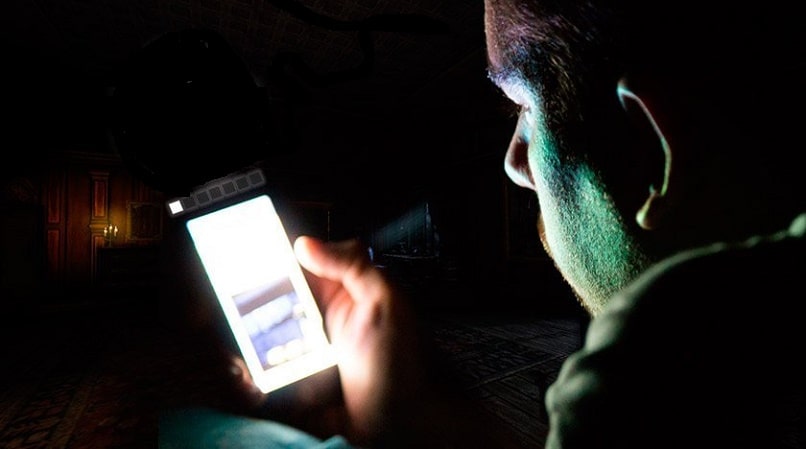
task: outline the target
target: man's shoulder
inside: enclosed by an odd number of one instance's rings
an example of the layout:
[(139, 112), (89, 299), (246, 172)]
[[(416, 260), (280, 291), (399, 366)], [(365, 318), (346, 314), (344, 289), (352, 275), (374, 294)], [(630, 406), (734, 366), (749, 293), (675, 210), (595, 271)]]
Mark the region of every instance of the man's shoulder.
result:
[[(715, 244), (683, 252), (658, 263), (613, 297), (603, 311), (591, 324), (592, 337), (602, 343), (634, 338), (643, 339), (650, 335), (670, 335), (680, 339), (689, 338), (693, 341), (701, 337), (700, 333), (714, 334), (717, 329), (724, 334), (741, 332), (740, 328), (750, 322), (759, 329), (768, 329), (797, 319), (801, 316), (799, 309), (805, 296), (803, 282), (806, 271), (806, 214), (798, 217), (790, 228), (774, 234), (754, 237), (741, 242)], [(679, 333), (682, 327), (687, 328), (685, 333)]]
[[(804, 297), (802, 285), (806, 256), (804, 249), (806, 218), (804, 214), (782, 233), (688, 251), (660, 263), (626, 289), (614, 296), (608, 306), (590, 323), (584, 347), (566, 360), (557, 381), (548, 390), (545, 403), (554, 423), (550, 441), (584, 442), (600, 448), (613, 441), (612, 446), (637, 447), (651, 440), (659, 447), (679, 447), (694, 441), (728, 447), (783, 447), (784, 438), (801, 436), (799, 421), (806, 375), (801, 359), (803, 340), (800, 307)], [(657, 442), (658, 434), (667, 439)]]
[(700, 296), (709, 294), (720, 296), (731, 294), (742, 296), (764, 292), (768, 295), (777, 292), (787, 291), (797, 285), (801, 285), (806, 268), (806, 212), (795, 218), (789, 227), (773, 234), (754, 236), (739, 242), (722, 242), (684, 251), (658, 263), (638, 278), (618, 296), (632, 297), (676, 295), (677, 299), (682, 292), (697, 292)]

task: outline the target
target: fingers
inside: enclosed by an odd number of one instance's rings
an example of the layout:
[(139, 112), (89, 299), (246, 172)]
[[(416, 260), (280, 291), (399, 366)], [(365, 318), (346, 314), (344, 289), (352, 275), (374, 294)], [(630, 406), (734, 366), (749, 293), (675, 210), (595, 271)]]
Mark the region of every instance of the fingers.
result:
[(334, 280), (342, 278), (344, 272), (352, 266), (363, 263), (366, 256), (362, 254), (359, 243), (355, 240), (351, 240), (327, 243), (313, 237), (301, 236), (294, 243), (294, 249), (299, 261), (306, 269), (319, 276)]
[(235, 400), (244, 405), (249, 410), (256, 409), (265, 400), (265, 396), (253, 382), (246, 365), (242, 358), (238, 356), (230, 356), (228, 370), (232, 380), (232, 384), (235, 389)]
[(313, 237), (301, 236), (294, 243), (294, 250), (301, 265), (310, 272), (320, 277), (341, 283), (358, 302), (364, 299), (377, 300), (389, 295), (388, 286), (381, 272), (372, 265), (367, 252), (362, 244), (356, 240), (352, 240), (337, 242), (323, 242)]

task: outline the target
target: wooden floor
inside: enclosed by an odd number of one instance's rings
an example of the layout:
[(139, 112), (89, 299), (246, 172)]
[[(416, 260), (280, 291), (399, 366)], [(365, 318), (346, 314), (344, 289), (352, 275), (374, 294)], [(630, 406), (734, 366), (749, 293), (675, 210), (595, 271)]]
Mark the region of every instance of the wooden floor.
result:
[(585, 321), (573, 316), (556, 316), (527, 319), (516, 319), (512, 317), (480, 316), (464, 316), (460, 317), (443, 317), (431, 323), (436, 344), (455, 368), (463, 388), (471, 395), (475, 396), (521, 440), (524, 447), (541, 448), (545, 441), (548, 423), (543, 402), (546, 389), (555, 379), (562, 363), (569, 354), (579, 347)]
[(589, 318), (577, 303), (576, 299), (552, 266), (540, 266), (531, 271), (520, 273), (503, 282), (472, 285), (468, 282), (437, 281), (430, 283), (411, 283), (412, 277), (399, 278), (403, 287), (409, 289), (417, 310), (445, 363), (455, 374), (460, 386), (467, 394), (475, 397), (521, 441), (523, 447), (540, 448), (544, 446), (548, 425), (544, 404), (544, 395), (547, 388), (555, 379), (564, 360), (582, 345)]
[[(149, 302), (110, 301), (39, 310), (6, 329), (0, 353), (7, 362), (0, 387), (0, 447), (27, 449), (43, 448), (140, 447), (156, 434), (155, 416), (162, 399), (157, 391), (165, 391), (168, 376), (176, 382), (175, 389), (216, 395), (220, 382), (215, 371), (205, 370), (204, 347), (195, 353), (180, 345), (159, 324)], [(576, 313), (503, 313), (496, 307), (471, 307), (421, 307), (422, 317), (446, 363), (455, 369), (457, 382), (469, 395), (474, 395), (524, 442), (524, 447), (543, 447), (547, 423), (542, 401), (546, 387), (553, 381), (564, 359), (580, 345), (584, 322)]]

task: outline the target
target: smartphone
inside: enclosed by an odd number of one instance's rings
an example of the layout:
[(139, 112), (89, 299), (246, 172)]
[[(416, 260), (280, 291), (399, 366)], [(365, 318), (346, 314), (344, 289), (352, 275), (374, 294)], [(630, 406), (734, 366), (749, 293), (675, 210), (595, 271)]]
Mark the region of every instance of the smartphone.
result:
[(335, 360), (320, 311), (294, 254), (292, 245), (271, 198), (264, 193), (191, 218), (185, 223), (191, 239), (245, 363), (256, 386), (265, 393), (279, 389), (335, 365)]

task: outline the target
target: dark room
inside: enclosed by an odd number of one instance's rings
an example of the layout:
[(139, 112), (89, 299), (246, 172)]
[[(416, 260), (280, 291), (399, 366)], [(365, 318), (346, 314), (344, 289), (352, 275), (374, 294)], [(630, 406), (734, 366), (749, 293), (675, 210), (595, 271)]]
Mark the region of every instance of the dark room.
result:
[[(752, 265), (712, 257), (706, 269), (670, 270), (672, 255), (709, 243), (767, 234), (801, 249), (806, 226), (802, 194), (800, 165), (730, 163), (723, 187), (702, 180), (725, 160), (684, 151), (701, 123), (714, 124), (703, 143), (725, 142), (741, 156), (757, 155), (758, 134), (728, 131), (787, 127), (803, 117), (708, 118), (713, 103), (741, 111), (725, 72), (744, 64), (724, 56), (724, 65), (712, 70), (710, 46), (686, 54), (707, 36), (713, 14), (700, 19), (666, 7), (692, 23), (692, 39), (652, 48), (670, 59), (643, 57), (663, 32), (644, 25), (613, 31), (641, 14), (667, 14), (638, 7), (618, 20), (557, 2), (479, 0), (11, 0), (0, 15), (3, 161), (0, 170), (0, 447), (11, 449), (211, 448), (228, 422), (234, 436), (277, 422), (324, 447), (421, 447), (422, 434), (436, 447), (550, 447), (600, 436), (632, 446), (649, 435), (666, 434), (693, 397), (709, 396), (680, 367), (695, 363), (711, 384), (745, 353), (724, 348), (746, 318), (765, 325), (796, 313), (760, 314), (693, 302), (697, 299), (750, 294), (783, 297), (789, 282), (763, 294)], [(585, 417), (585, 368), (602, 376), (597, 415), (610, 418), (593, 432), (577, 434), (567, 419)], [(218, 221), (211, 216), (265, 195), (278, 214), (279, 241), (259, 214)], [(629, 433), (611, 423), (627, 409), (637, 421), (651, 417), (634, 410), (676, 398), (666, 417)], [(688, 431), (737, 435), (745, 416), (712, 421), (697, 410)], [(803, 251), (780, 251), (780, 277), (802, 276)], [(267, 387), (260, 376), (287, 363), (310, 371)], [(641, 82), (653, 64), (668, 70), (659, 80), (682, 90), (647, 90)], [(760, 367), (782, 355), (747, 336)], [(736, 397), (720, 388), (709, 406), (739, 410)], [(700, 64), (702, 77), (678, 76), (680, 62)], [(768, 335), (778, 341), (798, 341), (783, 323)], [(649, 383), (666, 378), (689, 380), (667, 391)], [(749, 93), (740, 99), (772, 109), (769, 98)], [(792, 134), (761, 133), (782, 148)], [(606, 371), (629, 359), (630, 376)], [(792, 380), (789, 364), (769, 376)], [(721, 88), (701, 107), (696, 94)], [(324, 358), (305, 366), (302, 360), (321, 349)], [(723, 37), (715, 37), (722, 55), (730, 55)], [(794, 435), (782, 447), (803, 447)], [(606, 402), (625, 392), (631, 401)], [(657, 39), (644, 45), (640, 32)], [(279, 265), (289, 273), (266, 273)], [(751, 368), (744, 379), (763, 375)], [(785, 81), (802, 79), (792, 70)], [(551, 41), (552, 31), (568, 40)]]
[[(507, 181), (501, 164), (514, 124), (512, 108), (487, 78), (481, 2), (282, 2), (241, 0), (214, 2), (12, 2), (3, 15), (3, 129), (7, 144), (2, 171), (2, 305), (4, 376), (0, 417), (0, 446), (11, 448), (156, 447), (157, 416), (161, 409), (195, 403), (229, 408), (236, 400), (223, 397), (228, 373), (221, 357), (230, 348), (221, 316), (200, 272), (180, 217), (170, 217), (165, 203), (207, 182), (258, 163), (290, 236), (309, 234), (329, 240), (357, 238), (366, 243), (373, 257), (411, 296), (413, 304), (447, 356), (456, 361), (455, 377), (528, 441), (544, 438), (545, 418), (537, 401), (567, 353), (577, 345), (583, 314), (540, 247), (535, 228), (536, 202), (530, 194)], [(526, 294), (517, 285), (544, 275), (542, 293)], [(194, 92), (178, 79), (200, 85)], [(206, 53), (193, 46), (207, 39)], [(518, 385), (536, 383), (525, 393)]]

